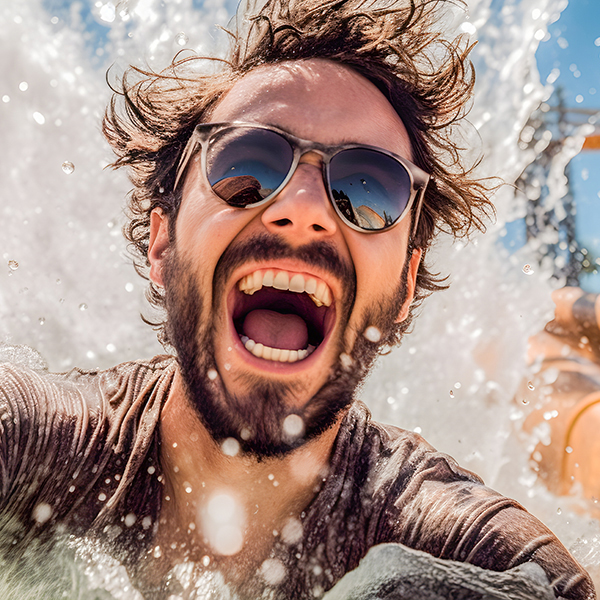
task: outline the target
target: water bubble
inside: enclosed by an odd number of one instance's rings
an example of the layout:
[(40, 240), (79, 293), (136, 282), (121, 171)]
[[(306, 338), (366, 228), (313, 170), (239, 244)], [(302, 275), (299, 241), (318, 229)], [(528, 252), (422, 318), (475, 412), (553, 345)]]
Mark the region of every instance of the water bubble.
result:
[(286, 575), (286, 570), (283, 564), (280, 560), (273, 558), (267, 558), (262, 564), (260, 568), (260, 574), (265, 581), (270, 585), (279, 585), (284, 579)]
[(203, 566), (208, 567), (210, 564), (211, 560), (209, 556), (208, 555), (204, 555), (206, 556), (203, 556), (201, 561), (203, 565)]
[(558, 510), (556, 511), (558, 515), (562, 514), (562, 510), (560, 507), (556, 509)]
[(105, 493), (100, 493), (98, 496), (98, 500), (102, 502), (104, 502), (105, 501), (107, 497)]
[(27, 91), (27, 90), (29, 86), (27, 82), (25, 80), (18, 85), (20, 91)]
[(162, 551), (160, 547), (160, 546), (157, 545), (154, 549), (153, 552), (153, 556), (156, 558), (160, 558), (162, 555)]
[(11, 271), (16, 271), (19, 267), (19, 265), (17, 261), (13, 260), (9, 260), (8, 262), (8, 266)]
[(10, 102), (10, 96), (6, 95), (4, 95), (2, 96), (2, 100), (5, 104), (6, 103)]
[(75, 169), (75, 167), (73, 163), (69, 161), (64, 161), (61, 166), (62, 169), (64, 173), (68, 175), (73, 173)]
[(524, 398), (523, 400), (522, 398), (522, 402), (524, 405), (528, 405), (529, 404), (529, 400), (528, 400)]
[(344, 369), (348, 370), (353, 366), (354, 362), (354, 361), (351, 356), (344, 352), (342, 352), (339, 357), (342, 365)]
[(184, 481), (184, 489), (186, 493), (190, 494), (193, 490), (193, 489), (190, 483), (186, 481), (185, 483)]
[(387, 399), (387, 403), (390, 405), (392, 405), (397, 401), (391, 396), (390, 395)]
[(251, 436), (251, 431), (247, 428), (242, 428), (240, 431), (240, 436), (242, 440), (247, 441)]
[(272, 473), (268, 475), (268, 479), (271, 481), (273, 481), (275, 476), (274, 477), (274, 473), (273, 475)]
[(533, 391), (534, 389), (535, 391), (535, 386), (531, 383), (533, 382), (528, 382), (527, 386), (529, 390)]
[(235, 439), (231, 437), (225, 439), (221, 445), (221, 449), (224, 454), (231, 457), (235, 456), (239, 453), (240, 447), (240, 443)]
[(534, 273), (534, 271), (530, 264), (525, 264), (522, 269), (523, 273), (530, 275)]
[(413, 430), (413, 432), (417, 434), (421, 434), (422, 432), (422, 428), (418, 426), (416, 426)]
[(125, 284), (125, 290), (128, 292), (132, 292), (134, 289), (134, 284), (133, 284), (129, 282)]
[(283, 425), (283, 429), (286, 435), (292, 438), (298, 438), (303, 434), (304, 430), (304, 422), (302, 418), (298, 415), (294, 414), (289, 414), (284, 420)]
[(108, 2), (100, 7), (99, 15), (101, 20), (106, 22), (111, 23), (115, 20), (116, 14), (116, 7), (112, 2)]
[(569, 446), (566, 446), (565, 451), (569, 454), (573, 452), (573, 448)]
[(124, 520), (125, 527), (129, 527), (133, 526), (137, 519), (136, 515), (134, 513), (131, 513), (127, 514)]
[(380, 341), (381, 337), (381, 331), (377, 327), (373, 326), (368, 326), (364, 332), (364, 337), (371, 342), (376, 343)]
[(455, 396), (453, 391), (451, 390), (450, 390), (449, 394), (451, 398), (454, 398)]
[(81, 303), (79, 306), (79, 310), (82, 311), (84, 311), (88, 309), (88, 305), (85, 303)]
[(52, 510), (51, 506), (46, 503), (38, 503), (33, 510), (33, 517), (37, 523), (41, 524), (47, 522), (51, 518), (53, 510)]
[(282, 540), (286, 543), (291, 545), (300, 542), (302, 538), (303, 532), (303, 528), (302, 524), (300, 520), (294, 517), (289, 517), (286, 521), (282, 529), (281, 534)]
[(33, 118), (36, 122), (37, 123), (41, 125), (45, 124), (45, 119), (44, 115), (37, 111), (32, 114)]
[(113, 352), (116, 350), (116, 346), (114, 344), (110, 343), (106, 345), (106, 350), (109, 352)]
[(181, 32), (175, 36), (175, 40), (178, 45), (183, 46), (189, 41), (189, 39), (186, 35), (185, 33)]
[(38, 321), (40, 325), (44, 325), (44, 324), (46, 320), (44, 317), (40, 317), (38, 320)]
[(207, 373), (207, 377), (212, 381), (216, 379), (218, 375), (217, 371), (213, 369), (209, 369)]

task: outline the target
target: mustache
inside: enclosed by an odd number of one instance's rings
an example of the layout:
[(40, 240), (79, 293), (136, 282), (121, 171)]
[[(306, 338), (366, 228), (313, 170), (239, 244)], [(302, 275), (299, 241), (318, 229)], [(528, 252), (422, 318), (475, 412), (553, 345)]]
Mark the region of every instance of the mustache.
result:
[(355, 296), (356, 284), (356, 276), (354, 268), (349, 262), (342, 259), (334, 245), (325, 241), (315, 241), (294, 249), (279, 236), (265, 233), (255, 235), (244, 241), (229, 246), (221, 256), (215, 269), (214, 290), (223, 290), (225, 284), (235, 269), (248, 262), (296, 258), (310, 266), (314, 266), (331, 274), (344, 283), (344, 289), (351, 293), (352, 303)]

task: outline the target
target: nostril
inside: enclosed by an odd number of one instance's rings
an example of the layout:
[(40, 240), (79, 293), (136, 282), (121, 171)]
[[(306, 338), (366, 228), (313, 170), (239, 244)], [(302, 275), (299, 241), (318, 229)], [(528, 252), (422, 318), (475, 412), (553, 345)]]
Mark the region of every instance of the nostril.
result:
[(281, 227), (291, 224), (291, 220), (286, 218), (282, 219), (281, 219), (274, 221), (274, 224)]
[(325, 228), (317, 224), (313, 224), (313, 229), (318, 232), (327, 230)]

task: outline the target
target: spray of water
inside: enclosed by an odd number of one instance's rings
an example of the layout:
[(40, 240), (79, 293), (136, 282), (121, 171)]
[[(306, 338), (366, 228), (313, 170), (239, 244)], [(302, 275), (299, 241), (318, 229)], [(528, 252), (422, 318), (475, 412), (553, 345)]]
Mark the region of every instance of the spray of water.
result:
[[(228, 39), (213, 24), (226, 24), (235, 8), (231, 0), (195, 1), (126, 0), (121, 2), (56, 3), (49, 0), (5, 0), (0, 8), (0, 128), (2, 135), (0, 170), (0, 342), (0, 358), (63, 371), (73, 367), (105, 367), (124, 360), (150, 356), (161, 351), (151, 330), (139, 320), (139, 312), (149, 313), (142, 298), (144, 285), (131, 268), (120, 232), (123, 201), (129, 187), (125, 174), (104, 170), (112, 157), (99, 132), (99, 123), (110, 93), (104, 75), (112, 82), (130, 64), (164, 68), (176, 52), (189, 48), (201, 54), (222, 53)], [(496, 194), (497, 221), (469, 245), (440, 239), (430, 258), (442, 273), (451, 273), (451, 289), (429, 299), (402, 347), (383, 359), (362, 393), (377, 418), (421, 433), (432, 443), (484, 477), (487, 484), (516, 499), (549, 525), (597, 578), (600, 571), (600, 535), (597, 523), (575, 512), (572, 503), (547, 493), (528, 466), (529, 442), (518, 432), (528, 407), (513, 401), (517, 385), (526, 376), (525, 353), (527, 337), (539, 330), (552, 315), (549, 271), (538, 268), (527, 247), (509, 257), (499, 242), (505, 223), (524, 214), (524, 204), (515, 200), (513, 190), (507, 186)], [(564, 9), (565, 0), (469, 0), (467, 13), (456, 11), (443, 26), (466, 33), (479, 42), (472, 55), (479, 73), (470, 126), (456, 132), (457, 140), (484, 159), (479, 168), (481, 175), (498, 175), (511, 183), (532, 158), (519, 148), (518, 138), (530, 112), (550, 93), (539, 81), (533, 55), (549, 24)], [(264, 566), (264, 577), (278, 578), (277, 564)], [(555, 198), (562, 196), (560, 177), (555, 179)]]

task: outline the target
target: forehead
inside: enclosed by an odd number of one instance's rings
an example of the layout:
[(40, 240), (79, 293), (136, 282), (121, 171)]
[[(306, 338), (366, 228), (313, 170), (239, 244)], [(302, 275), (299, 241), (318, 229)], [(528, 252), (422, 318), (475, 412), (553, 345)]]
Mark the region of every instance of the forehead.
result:
[(238, 81), (220, 102), (210, 117), (212, 122), (229, 121), (255, 122), (277, 126), (299, 137), (326, 144), (361, 143), (377, 146), (390, 150), (407, 158), (411, 158), (411, 148), (408, 135), (400, 117), (385, 97), (372, 83), (349, 67), (326, 60), (309, 60), (289, 62), (257, 68)]

